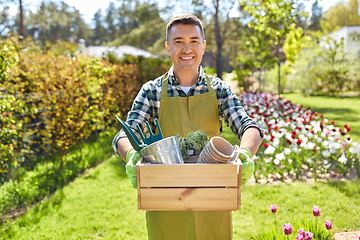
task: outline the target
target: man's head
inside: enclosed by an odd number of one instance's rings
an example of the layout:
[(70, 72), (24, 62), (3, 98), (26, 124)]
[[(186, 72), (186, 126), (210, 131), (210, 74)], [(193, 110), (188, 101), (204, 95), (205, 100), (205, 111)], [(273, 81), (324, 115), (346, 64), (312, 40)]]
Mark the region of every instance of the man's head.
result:
[(170, 37), (172, 27), (173, 27), (179, 24), (188, 25), (195, 25), (199, 27), (200, 28), (203, 40), (205, 40), (205, 37), (203, 28), (202, 23), (196, 16), (189, 14), (182, 14), (184, 15), (180, 15), (172, 17), (169, 21), (166, 28), (166, 39), (169, 43), (169, 35)]

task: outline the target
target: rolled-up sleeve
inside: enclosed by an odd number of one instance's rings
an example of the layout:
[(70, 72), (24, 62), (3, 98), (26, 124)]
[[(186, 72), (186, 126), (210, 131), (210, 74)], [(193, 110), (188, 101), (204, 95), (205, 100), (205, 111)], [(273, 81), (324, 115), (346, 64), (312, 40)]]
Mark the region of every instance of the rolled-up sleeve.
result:
[(224, 118), (225, 122), (231, 129), (234, 134), (237, 135), (238, 139), (241, 141), (243, 135), (246, 130), (250, 128), (257, 128), (262, 139), (264, 136), (264, 130), (251, 118), (247, 114), (242, 106), (240, 101), (234, 92), (233, 92), (228, 84), (220, 80), (222, 82), (216, 83), (222, 86), (219, 86), (220, 91), (217, 92), (219, 101), (219, 109), (221, 114)]

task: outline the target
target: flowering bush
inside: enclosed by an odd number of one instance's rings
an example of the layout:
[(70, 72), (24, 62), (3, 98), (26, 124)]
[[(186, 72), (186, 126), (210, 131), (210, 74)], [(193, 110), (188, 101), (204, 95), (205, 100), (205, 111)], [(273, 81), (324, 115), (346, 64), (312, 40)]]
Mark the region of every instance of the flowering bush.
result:
[(347, 124), (342, 128), (334, 127), (334, 121), (330, 121), (319, 114), (287, 100), (278, 97), (278, 95), (269, 93), (249, 93), (243, 92), (240, 99), (248, 115), (260, 124), (265, 131), (265, 136), (256, 156), (253, 156), (257, 162), (254, 176), (257, 182), (261, 175), (267, 178), (271, 175), (279, 174), (283, 180), (285, 171), (289, 174), (295, 174), (297, 179), (306, 168), (311, 171), (315, 180), (322, 174), (328, 173), (331, 169), (345, 176), (353, 165), (360, 179), (360, 167), (359, 160), (360, 156), (359, 143), (353, 142), (348, 133), (351, 129)]

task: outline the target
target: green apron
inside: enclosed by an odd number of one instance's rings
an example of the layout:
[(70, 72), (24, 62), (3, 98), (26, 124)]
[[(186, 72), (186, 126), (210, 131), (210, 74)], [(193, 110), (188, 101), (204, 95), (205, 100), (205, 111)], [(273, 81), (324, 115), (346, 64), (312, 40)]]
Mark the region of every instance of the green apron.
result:
[[(147, 211), (146, 213), (148, 236), (148, 240), (228, 240), (232, 239), (232, 211)], [(168, 83), (168, 74), (165, 74), (162, 85), (159, 118), (159, 122), (164, 137), (174, 136), (178, 134), (185, 137), (190, 131), (203, 130), (210, 138), (219, 135), (219, 125), (218, 104), (216, 95), (209, 78), (206, 74), (205, 76), (207, 85), (209, 92), (189, 97), (168, 97), (167, 91)]]

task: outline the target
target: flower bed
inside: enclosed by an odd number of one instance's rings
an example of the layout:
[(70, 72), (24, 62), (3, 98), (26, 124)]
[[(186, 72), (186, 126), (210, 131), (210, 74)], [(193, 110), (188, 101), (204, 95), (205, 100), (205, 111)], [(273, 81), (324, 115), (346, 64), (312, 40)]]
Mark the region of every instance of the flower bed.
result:
[(359, 160), (360, 156), (359, 143), (352, 141), (348, 134), (351, 129), (347, 124), (342, 128), (334, 126), (334, 121), (330, 121), (319, 114), (287, 100), (278, 97), (278, 95), (269, 93), (248, 93), (244, 92), (241, 96), (241, 101), (245, 109), (249, 116), (259, 123), (261, 127), (265, 130), (266, 134), (257, 154), (254, 158), (257, 160), (255, 175), (257, 183), (261, 176), (267, 178), (271, 175), (278, 175), (284, 180), (286, 174), (294, 174), (297, 180), (304, 171), (310, 171), (314, 179), (317, 180), (320, 174), (327, 174), (332, 170), (338, 175), (346, 176), (353, 167), (356, 172), (359, 179), (360, 177), (360, 167)]

